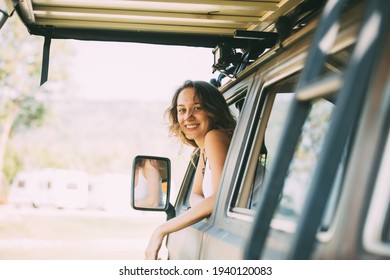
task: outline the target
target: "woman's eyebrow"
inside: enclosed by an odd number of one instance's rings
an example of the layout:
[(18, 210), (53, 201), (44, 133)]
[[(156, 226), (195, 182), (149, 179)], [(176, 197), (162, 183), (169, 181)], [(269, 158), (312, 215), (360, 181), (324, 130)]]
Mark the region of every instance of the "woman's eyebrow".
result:
[[(202, 105), (201, 104), (200, 102), (196, 102), (191, 105), (193, 106), (198, 105)], [(181, 104), (177, 104), (176, 108), (177, 107), (184, 107), (187, 105)]]

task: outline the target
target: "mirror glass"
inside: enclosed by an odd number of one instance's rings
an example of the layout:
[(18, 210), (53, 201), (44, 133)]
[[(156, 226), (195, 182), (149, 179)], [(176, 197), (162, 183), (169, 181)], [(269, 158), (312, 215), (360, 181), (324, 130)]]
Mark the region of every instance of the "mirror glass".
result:
[(169, 205), (169, 195), (170, 173), (170, 162), (168, 158), (164, 158), (147, 156), (137, 156), (133, 162), (132, 195), (132, 207), (135, 209), (161, 210), (162, 211), (167, 209)]

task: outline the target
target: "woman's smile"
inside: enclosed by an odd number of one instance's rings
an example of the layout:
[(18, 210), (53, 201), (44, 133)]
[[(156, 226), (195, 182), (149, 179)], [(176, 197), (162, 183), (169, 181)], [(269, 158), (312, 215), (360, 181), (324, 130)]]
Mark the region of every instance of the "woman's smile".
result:
[(189, 130), (192, 130), (197, 128), (199, 125), (193, 124), (189, 124), (187, 125), (184, 126)]

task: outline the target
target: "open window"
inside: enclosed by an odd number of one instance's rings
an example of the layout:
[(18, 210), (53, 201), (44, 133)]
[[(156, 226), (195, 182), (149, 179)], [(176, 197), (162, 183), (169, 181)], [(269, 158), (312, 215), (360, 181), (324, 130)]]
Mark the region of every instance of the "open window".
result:
[(254, 215), (258, 201), (258, 197), (264, 180), (267, 175), (267, 170), (271, 165), (275, 155), (281, 132), (286, 120), (288, 109), (294, 96), (292, 90), (295, 83), (295, 78), (288, 78), (265, 89), (258, 100), (260, 106), (255, 106), (254, 118), (250, 130), (254, 132), (249, 138), (249, 147), (247, 147), (249, 158), (244, 156), (241, 173), (244, 179), (241, 184), (238, 185), (234, 191), (231, 199), (229, 215), (245, 219)]
[(286, 252), (296, 229), (299, 218), (302, 212), (309, 185), (315, 170), (317, 161), (330, 123), (332, 119), (332, 115), (334, 104), (323, 98), (320, 98), (313, 101), (309, 114), (303, 126), (299, 142), (297, 146), (286, 177), (278, 206), (271, 222), (271, 227), (265, 245), (265, 258), (270, 259), (283, 259)]
[[(187, 211), (190, 207), (190, 197), (197, 164), (199, 159), (199, 153), (196, 153), (191, 156), (191, 159), (187, 168), (182, 184), (176, 205), (180, 205), (182, 210)], [(227, 97), (227, 102), (229, 106), (230, 111), (237, 121), (240, 118), (245, 100), (248, 90), (248, 84), (244, 84), (244, 86), (240, 86), (236, 89), (231, 92), (225, 94), (230, 96)]]

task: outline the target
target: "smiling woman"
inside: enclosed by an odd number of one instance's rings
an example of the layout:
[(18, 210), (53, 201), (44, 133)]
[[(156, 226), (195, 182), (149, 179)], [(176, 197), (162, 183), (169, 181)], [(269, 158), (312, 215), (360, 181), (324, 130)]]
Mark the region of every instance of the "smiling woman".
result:
[(191, 196), (191, 209), (185, 213), (169, 220), (155, 229), (151, 237), (145, 253), (145, 259), (157, 259), (162, 242), (165, 236), (171, 233), (187, 227), (197, 222), (210, 215), (214, 206), (218, 189), (219, 183), (232, 136), (236, 123), (225, 100), (219, 90), (209, 83), (202, 81), (186, 81), (182, 86), (177, 89), (173, 97), (171, 106), (167, 111), (170, 122), (170, 130), (172, 134), (177, 136), (183, 143), (196, 147), (194, 152), (201, 151), (202, 160), (198, 162), (195, 175)]

